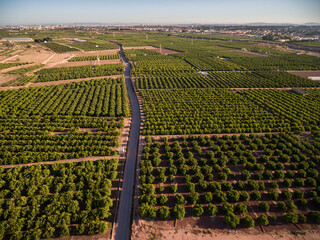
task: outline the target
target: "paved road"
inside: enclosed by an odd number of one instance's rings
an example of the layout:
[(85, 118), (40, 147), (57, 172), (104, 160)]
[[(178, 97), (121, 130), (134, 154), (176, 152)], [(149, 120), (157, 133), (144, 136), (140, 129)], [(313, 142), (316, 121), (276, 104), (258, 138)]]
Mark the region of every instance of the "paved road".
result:
[(140, 110), (138, 100), (133, 88), (130, 76), (130, 65), (124, 56), (121, 46), (121, 56), (123, 60), (126, 64), (125, 77), (127, 88), (130, 99), (132, 110), (132, 122), (127, 152), (127, 156), (125, 168), (124, 173), (122, 189), (119, 206), (116, 225), (115, 235), (114, 239), (119, 240), (125, 240), (130, 239), (131, 227), (131, 218), (133, 203), (134, 185), (136, 165), (137, 154), (139, 137), (140, 129)]

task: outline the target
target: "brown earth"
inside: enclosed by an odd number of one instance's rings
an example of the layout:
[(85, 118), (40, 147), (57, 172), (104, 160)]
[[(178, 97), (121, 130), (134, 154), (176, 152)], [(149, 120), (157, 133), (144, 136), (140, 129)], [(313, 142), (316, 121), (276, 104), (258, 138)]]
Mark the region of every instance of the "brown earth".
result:
[(286, 71), (289, 73), (300, 76), (306, 78), (313, 76), (320, 76), (320, 72), (319, 70), (317, 71)]
[[(187, 224), (185, 226), (184, 220), (178, 222), (176, 227), (173, 227), (172, 223), (148, 221), (140, 220), (138, 224), (133, 223), (132, 234), (131, 240), (150, 239), (159, 240), (165, 239), (172, 240), (170, 239), (181, 240), (210, 240), (214, 239), (225, 240), (255, 240), (259, 239), (264, 240), (272, 240), (277, 239), (285, 240), (302, 239), (315, 240), (320, 238), (320, 229), (316, 226), (307, 227), (303, 226), (303, 232), (297, 229), (293, 230), (283, 229), (283, 227), (271, 227), (267, 226), (264, 233), (257, 227), (250, 229), (239, 229), (235, 230), (229, 229), (217, 229), (203, 228)], [(208, 219), (209, 223), (214, 223), (215, 219)], [(295, 232), (300, 234), (294, 235)]]
[[(18, 75), (6, 74), (0, 74), (0, 85), (4, 83), (8, 82), (17, 78), (18, 78)], [(1, 90), (1, 86), (0, 88)]]

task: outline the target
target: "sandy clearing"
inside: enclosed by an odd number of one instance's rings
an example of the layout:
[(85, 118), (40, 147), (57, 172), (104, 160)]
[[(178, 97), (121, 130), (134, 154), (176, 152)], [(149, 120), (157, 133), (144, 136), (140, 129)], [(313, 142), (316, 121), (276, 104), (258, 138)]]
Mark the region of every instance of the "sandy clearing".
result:
[(171, 226), (165, 226), (165, 227), (157, 225), (151, 221), (149, 222), (143, 221), (137, 225), (133, 224), (133, 229), (131, 239), (134, 240), (147, 239), (151, 239), (158, 240), (163, 239), (188, 240), (210, 240), (214, 239), (221, 240), (254, 240), (258, 239), (269, 240), (279, 239), (284, 240), (303, 239), (314, 240), (319, 239), (320, 233), (319, 229), (312, 229), (303, 231), (307, 235), (293, 235), (292, 232), (285, 229), (276, 230), (263, 233), (257, 228), (251, 229), (238, 229), (234, 230), (228, 229), (218, 230), (199, 228), (197, 227), (193, 228), (190, 226), (186, 226), (183, 228), (175, 228)]
[(45, 50), (38, 46), (33, 46), (32, 48), (27, 50), (27, 51), (20, 55), (19, 56), (21, 62), (32, 62), (36, 64), (40, 64), (46, 60), (51, 56), (52, 56), (52, 52)]
[(0, 85), (2, 84), (18, 78), (18, 75), (6, 74), (0, 74)]
[(19, 54), (15, 55), (6, 59), (2, 60), (0, 63), (4, 63), (14, 58), (20, 56), (18, 55)]
[(55, 54), (56, 53), (52, 54), (49, 58), (45, 60), (42, 64), (47, 64), (47, 62), (51, 60), (55, 55)]

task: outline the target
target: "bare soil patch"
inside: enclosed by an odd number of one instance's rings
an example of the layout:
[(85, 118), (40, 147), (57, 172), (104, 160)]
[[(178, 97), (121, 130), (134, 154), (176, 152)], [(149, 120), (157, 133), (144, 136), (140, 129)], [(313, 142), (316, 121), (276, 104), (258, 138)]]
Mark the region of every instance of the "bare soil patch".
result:
[(41, 64), (52, 55), (52, 52), (45, 50), (44, 49), (37, 46), (35, 46), (18, 56), (21, 62), (32, 62), (36, 64)]
[[(17, 78), (18, 78), (18, 75), (4, 74), (0, 74), (0, 85), (4, 83), (8, 82)], [(1, 86), (0, 88), (1, 90)]]
[(320, 76), (320, 71), (286, 71), (289, 73), (300, 76), (306, 78), (313, 76)]
[[(221, 230), (219, 229), (201, 228), (192, 225), (186, 224), (182, 221), (178, 223), (176, 227), (174, 227), (169, 223), (163, 222), (145, 221), (141, 220), (137, 225), (133, 223), (132, 240), (149, 239), (159, 240), (162, 239), (174, 239), (178, 240), (182, 239), (193, 240), (210, 240), (214, 239), (225, 240), (253, 240), (260, 239), (267, 240), (280, 239), (284, 240), (299, 239), (307, 239), (314, 240), (319, 239), (320, 231), (316, 226), (306, 227), (303, 226), (303, 231), (299, 231), (296, 227), (294, 230), (283, 229), (283, 226), (274, 228), (275, 227), (270, 228), (266, 227), (266, 232), (262, 233), (258, 227), (251, 229), (236, 229), (238, 230), (226, 229)], [(209, 223), (214, 224), (214, 220), (208, 219)], [(301, 234), (293, 235), (296, 232)]]

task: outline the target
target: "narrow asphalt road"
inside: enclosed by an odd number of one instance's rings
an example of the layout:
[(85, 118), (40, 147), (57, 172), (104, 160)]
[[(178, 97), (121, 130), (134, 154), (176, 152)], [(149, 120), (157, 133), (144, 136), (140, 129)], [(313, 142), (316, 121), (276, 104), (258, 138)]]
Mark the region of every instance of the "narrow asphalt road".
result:
[(138, 100), (133, 88), (130, 76), (130, 65), (124, 55), (123, 51), (121, 46), (121, 56), (123, 60), (126, 64), (125, 75), (125, 80), (128, 92), (130, 99), (132, 111), (132, 121), (131, 128), (129, 136), (129, 141), (127, 151), (127, 156), (124, 173), (121, 196), (120, 197), (120, 201), (117, 218), (116, 225), (115, 235), (114, 239), (119, 240), (126, 240), (130, 239), (131, 225), (131, 217), (133, 201), (134, 187), (134, 183), (136, 167), (137, 154), (139, 137), (140, 129), (140, 110)]

